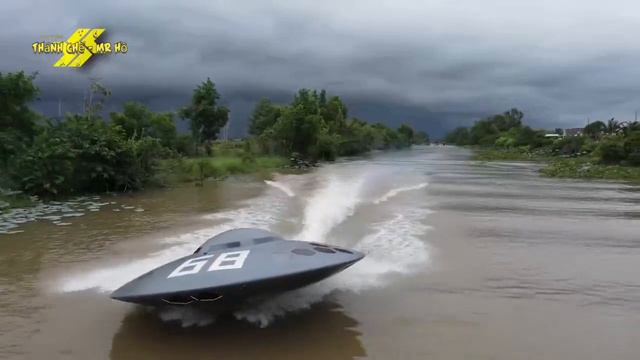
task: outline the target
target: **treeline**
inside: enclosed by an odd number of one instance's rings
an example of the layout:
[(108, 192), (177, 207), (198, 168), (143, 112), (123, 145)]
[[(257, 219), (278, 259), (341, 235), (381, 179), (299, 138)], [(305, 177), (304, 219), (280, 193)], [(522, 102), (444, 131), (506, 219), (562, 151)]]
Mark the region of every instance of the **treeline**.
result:
[(14, 182), (23, 190), (31, 194), (45, 195), (135, 189), (141, 188), (153, 173), (153, 166), (161, 147), (158, 140), (150, 137), (143, 137), (139, 139), (124, 137), (120, 129), (99, 120), (92, 120), (86, 116), (78, 115), (70, 115), (62, 123), (43, 127), (34, 138), (20, 146), (21, 150), (8, 160), (8, 170)]
[(473, 145), (507, 147), (526, 146), (532, 148), (540, 147), (548, 143), (544, 130), (536, 130), (524, 125), (522, 121), (524, 114), (519, 110), (514, 108), (506, 112), (488, 117), (474, 123), (470, 128), (464, 127), (458, 127), (446, 135), (445, 142), (460, 145)]
[[(110, 91), (97, 82), (92, 82), (85, 95), (84, 108), (81, 113), (65, 115), (64, 119), (49, 119), (35, 112), (28, 105), (39, 97), (39, 90), (34, 83), (35, 76), (18, 73), (0, 74), (0, 188), (19, 189), (28, 194), (50, 197), (62, 195), (140, 189), (155, 182), (160, 163), (166, 159), (204, 156), (208, 158), (215, 156), (214, 146), (221, 128), (228, 123), (229, 109), (219, 104), (220, 96), (213, 82), (209, 78), (194, 89), (190, 102), (175, 112), (155, 112), (139, 102), (126, 102), (121, 112), (111, 112), (107, 118), (102, 116), (104, 105), (110, 95)], [(429, 141), (425, 133), (415, 133), (409, 126), (404, 125), (395, 131), (381, 124), (370, 124), (357, 119), (347, 120), (347, 106), (337, 97), (328, 97), (324, 91), (300, 90), (290, 105), (281, 107), (263, 99), (257, 104), (250, 121), (250, 137), (241, 144), (241, 161), (255, 167), (255, 156), (262, 154), (292, 155), (311, 160), (333, 160), (336, 156), (357, 154), (371, 150), (406, 147), (412, 143)], [(176, 118), (188, 120), (191, 130), (189, 134), (179, 134), (176, 128)], [(204, 163), (199, 159), (198, 164), (202, 169)]]
[(225, 113), (216, 107), (216, 96), (201, 96), (203, 92), (215, 90), (209, 79), (195, 90), (191, 103), (179, 111), (188, 115), (198, 136), (178, 136), (173, 113), (155, 113), (140, 103), (130, 102), (124, 104), (123, 111), (110, 113), (108, 119), (101, 116), (104, 104), (111, 92), (95, 81), (90, 84), (81, 114), (67, 113), (63, 119), (49, 119), (33, 111), (28, 105), (38, 97), (40, 91), (34, 84), (35, 75), (26, 75), (22, 72), (0, 74), (0, 156), (1, 165), (0, 187), (8, 187), (21, 190), (28, 194), (50, 197), (61, 195), (115, 191), (124, 191), (140, 189), (152, 182), (160, 159), (196, 152), (197, 148), (213, 137), (210, 132), (211, 122), (218, 121), (212, 126), (218, 126), (219, 119), (206, 113), (213, 107), (217, 114)]
[(276, 105), (264, 97), (258, 102), (250, 118), (249, 132), (260, 151), (285, 155), (293, 154), (313, 160), (333, 160), (337, 157), (360, 154), (375, 149), (403, 148), (415, 144), (428, 143), (429, 139), (425, 132), (415, 132), (409, 125), (402, 125), (396, 130), (388, 127), (381, 123), (370, 124), (357, 118), (348, 119), (348, 110), (346, 104), (337, 96), (330, 96), (324, 91), (302, 89), (294, 97), (290, 105)]
[(581, 136), (563, 139), (556, 145), (557, 149), (566, 154), (580, 154), (591, 153), (597, 156), (601, 162), (609, 164), (619, 164), (636, 166), (640, 166), (640, 122), (636, 121), (630, 122), (619, 122), (612, 118), (605, 123), (601, 121), (596, 121), (587, 125), (584, 130)]
[[(476, 122), (470, 128), (459, 127), (447, 134), (445, 141), (458, 145), (476, 145), (501, 149), (518, 150), (524, 152), (535, 152), (542, 155), (571, 157), (580, 156), (589, 156), (604, 164), (615, 164), (640, 166), (640, 122), (621, 122), (611, 119), (606, 123), (602, 121), (596, 121), (589, 124), (583, 129), (582, 133), (575, 136), (566, 136), (558, 138), (545, 137), (546, 130), (535, 130), (523, 124), (522, 120), (524, 116), (522, 112), (515, 109), (500, 114), (494, 115)], [(556, 129), (556, 133), (562, 135), (561, 129)]]

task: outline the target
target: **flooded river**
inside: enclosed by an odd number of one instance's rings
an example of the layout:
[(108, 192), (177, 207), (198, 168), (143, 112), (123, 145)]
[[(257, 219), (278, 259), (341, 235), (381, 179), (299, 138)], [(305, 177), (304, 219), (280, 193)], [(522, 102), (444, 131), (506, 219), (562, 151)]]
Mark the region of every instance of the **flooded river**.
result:
[[(539, 178), (536, 165), (516, 163), (476, 163), (468, 160), (467, 150), (449, 147), (422, 147), (408, 151), (390, 152), (328, 165), (302, 175), (278, 175), (270, 182), (239, 178), (207, 183), (202, 188), (186, 186), (125, 196), (91, 198), (88, 209), (72, 205), (73, 216), (18, 223), (9, 234), (0, 235), (0, 358), (8, 359), (460, 359), (640, 359), (640, 188), (622, 184)], [(184, 308), (152, 310), (108, 299), (112, 290), (152, 268), (194, 251), (207, 237), (234, 227), (260, 227), (307, 241), (323, 241), (364, 251), (368, 257), (340, 274), (314, 285), (218, 317)]]

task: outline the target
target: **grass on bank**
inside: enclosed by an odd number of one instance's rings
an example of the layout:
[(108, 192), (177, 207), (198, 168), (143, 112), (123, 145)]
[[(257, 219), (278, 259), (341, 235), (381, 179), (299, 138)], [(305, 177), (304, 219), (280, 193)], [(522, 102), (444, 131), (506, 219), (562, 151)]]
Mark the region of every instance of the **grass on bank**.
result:
[(206, 157), (186, 158), (168, 159), (161, 161), (157, 174), (157, 182), (162, 185), (169, 185), (184, 182), (202, 182), (206, 179), (220, 179), (231, 175), (254, 174), (258, 176), (267, 177), (275, 170), (285, 168), (288, 163), (287, 159), (279, 156), (268, 156), (266, 155), (246, 158), (234, 155), (218, 155), (220, 156)]
[(7, 209), (14, 208), (23, 208), (33, 206), (34, 202), (31, 197), (21, 193), (17, 194), (8, 195), (4, 194), (0, 194), (0, 213)]
[(640, 183), (640, 167), (617, 165), (602, 164), (589, 157), (578, 157), (576, 158), (558, 158), (551, 161), (540, 171), (543, 175), (551, 177), (568, 178), (579, 178), (596, 179), (617, 180), (628, 181), (636, 183)]
[(550, 177), (567, 178), (597, 179), (627, 181), (636, 183), (640, 183), (640, 167), (628, 166), (613, 164), (605, 164), (600, 162), (592, 156), (587, 155), (570, 157), (552, 156), (546, 149), (541, 149), (534, 151), (530, 151), (525, 148), (494, 148), (472, 147), (474, 154), (472, 159), (479, 161), (533, 161), (542, 162), (546, 164), (540, 171), (542, 175)]
[[(222, 179), (234, 175), (254, 175), (260, 178), (269, 178), (274, 171), (286, 169), (289, 164), (288, 159), (278, 156), (270, 156), (266, 155), (253, 157), (241, 156), (237, 154), (229, 154), (207, 157), (179, 158), (173, 158), (161, 160), (153, 179), (150, 185), (163, 187), (175, 185), (180, 183), (193, 182), (201, 184), (208, 179)], [(33, 198), (19, 191), (8, 191), (0, 187), (0, 213), (11, 208), (27, 208), (36, 204)]]
[(14, 191), (10, 190), (9, 184), (10, 184), (9, 180), (5, 173), (0, 172), (0, 213), (7, 209), (14, 208), (23, 207), (27, 207), (32, 206), (34, 202), (34, 198), (27, 195), (20, 191)]
[(530, 151), (526, 148), (504, 148), (482, 147), (472, 146), (473, 153), (472, 160), (481, 161), (543, 161), (548, 160), (552, 157), (544, 151)]

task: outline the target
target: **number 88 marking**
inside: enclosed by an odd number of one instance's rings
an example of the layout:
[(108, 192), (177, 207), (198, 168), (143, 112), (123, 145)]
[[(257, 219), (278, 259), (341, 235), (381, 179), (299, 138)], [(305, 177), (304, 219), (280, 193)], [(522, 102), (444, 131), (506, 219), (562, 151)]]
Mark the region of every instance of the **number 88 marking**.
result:
[[(250, 252), (250, 250), (241, 250), (243, 251), (228, 252), (220, 254), (212, 263), (207, 271), (212, 271), (234, 269), (242, 268), (246, 259)], [(186, 261), (177, 267), (167, 278), (189, 275), (199, 273), (209, 259), (215, 255), (205, 255), (199, 257), (193, 258)]]

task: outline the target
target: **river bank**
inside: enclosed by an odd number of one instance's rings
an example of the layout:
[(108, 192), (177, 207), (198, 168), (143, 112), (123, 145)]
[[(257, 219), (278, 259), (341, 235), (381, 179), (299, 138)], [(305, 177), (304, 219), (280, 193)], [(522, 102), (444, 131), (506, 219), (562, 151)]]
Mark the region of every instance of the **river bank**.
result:
[[(155, 188), (176, 186), (186, 183), (194, 183), (201, 186), (205, 181), (220, 180), (230, 176), (240, 175), (255, 176), (261, 179), (269, 179), (275, 171), (285, 171), (293, 167), (300, 168), (290, 160), (280, 156), (270, 155), (246, 156), (234, 153), (215, 156), (187, 157), (178, 157), (159, 160), (155, 168), (154, 175), (142, 191)], [(0, 213), (11, 209), (32, 207), (42, 204), (43, 200), (36, 196), (31, 196), (22, 192), (0, 187)], [(75, 198), (79, 196), (95, 196), (109, 194), (109, 192), (97, 193), (78, 194), (70, 196), (63, 196), (47, 199), (43, 201), (63, 201)]]
[(628, 166), (617, 164), (605, 164), (601, 162), (595, 157), (590, 154), (569, 156), (554, 155), (547, 149), (543, 148), (532, 151), (516, 148), (479, 147), (478, 146), (469, 147), (473, 152), (472, 159), (478, 161), (529, 161), (541, 163), (545, 166), (539, 171), (543, 176), (559, 178), (590, 179), (612, 180), (625, 181), (636, 183), (640, 183), (640, 167), (634, 166)]
[(234, 175), (254, 175), (263, 178), (269, 178), (274, 171), (283, 170), (290, 167), (290, 162), (285, 157), (265, 155), (246, 158), (239, 155), (226, 155), (222, 156), (185, 158), (166, 159), (161, 161), (158, 167), (155, 182), (162, 186), (172, 186), (179, 183), (192, 182), (202, 185), (203, 181), (208, 180), (219, 180)]

